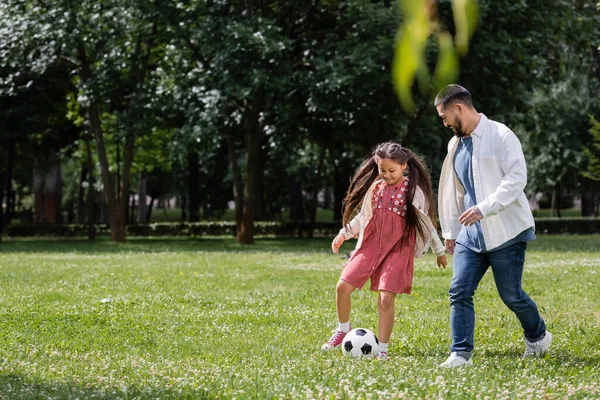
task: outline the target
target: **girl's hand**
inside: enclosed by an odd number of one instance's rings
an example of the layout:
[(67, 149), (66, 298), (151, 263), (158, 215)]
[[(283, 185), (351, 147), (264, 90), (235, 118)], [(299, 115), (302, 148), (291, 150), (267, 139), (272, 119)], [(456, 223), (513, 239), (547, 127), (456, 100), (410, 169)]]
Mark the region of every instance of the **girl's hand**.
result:
[(445, 269), (447, 265), (447, 260), (446, 255), (442, 255), (437, 257), (437, 267), (443, 269)]
[(344, 236), (340, 234), (338, 234), (334, 239), (331, 246), (333, 253), (338, 254), (338, 251), (341, 246), (345, 240)]

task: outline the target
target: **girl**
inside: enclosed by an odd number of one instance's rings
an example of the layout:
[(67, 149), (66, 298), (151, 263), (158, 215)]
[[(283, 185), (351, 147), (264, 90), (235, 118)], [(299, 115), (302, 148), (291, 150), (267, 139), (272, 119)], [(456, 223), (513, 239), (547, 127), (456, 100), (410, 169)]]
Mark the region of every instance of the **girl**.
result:
[(422, 257), (431, 244), (437, 256), (437, 266), (445, 269), (447, 262), (443, 247), (435, 228), (436, 222), (431, 181), (424, 165), (411, 151), (396, 143), (387, 142), (378, 145), (370, 157), (363, 162), (355, 173), (343, 204), (343, 227), (332, 243), (332, 249), (335, 254), (344, 241), (353, 237), (358, 237), (356, 248), (344, 269), (336, 287), (336, 302), (339, 324), (338, 328), (321, 349), (328, 350), (339, 346), (350, 329), (351, 293), (356, 289), (361, 289), (370, 277), (372, 291), (379, 291), (378, 304), (379, 323), (378, 334), (380, 342), (378, 358), (385, 360), (394, 322), (394, 302), (396, 294), (411, 293), (414, 257)]

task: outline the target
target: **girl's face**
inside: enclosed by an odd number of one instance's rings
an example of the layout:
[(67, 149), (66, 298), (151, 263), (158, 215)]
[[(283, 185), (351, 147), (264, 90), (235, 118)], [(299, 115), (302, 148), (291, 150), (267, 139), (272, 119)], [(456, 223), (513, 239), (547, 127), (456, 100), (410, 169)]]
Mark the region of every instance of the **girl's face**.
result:
[(400, 164), (392, 159), (386, 158), (377, 158), (377, 163), (379, 171), (379, 175), (388, 185), (392, 186), (404, 180), (403, 172), (406, 167), (406, 163)]

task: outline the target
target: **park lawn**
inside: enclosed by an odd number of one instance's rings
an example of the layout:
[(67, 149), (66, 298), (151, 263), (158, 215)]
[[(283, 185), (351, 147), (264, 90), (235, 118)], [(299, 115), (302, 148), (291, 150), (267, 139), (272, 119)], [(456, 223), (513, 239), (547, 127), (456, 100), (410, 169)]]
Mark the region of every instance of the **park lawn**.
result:
[[(432, 254), (416, 262), (413, 294), (396, 298), (397, 321), (390, 346), (390, 361), (348, 359), (340, 351), (322, 352), (318, 349), (335, 326), (334, 287), (345, 259), (330, 253), (328, 239), (301, 240), (261, 239), (254, 246), (242, 247), (229, 238), (181, 239), (133, 239), (124, 244), (78, 240), (11, 240), (0, 242), (0, 399), (41, 398), (122, 398), (477, 398), (600, 398), (600, 236), (542, 236), (530, 245), (523, 285), (537, 303), (555, 340), (549, 354), (541, 360), (521, 360), (524, 347), (518, 321), (497, 297), (491, 271), (484, 278), (476, 296), (477, 323), (474, 367), (448, 371), (437, 367), (446, 358), (449, 338), (447, 289), (452, 270), (436, 270)], [(352, 325), (376, 330), (376, 294), (365, 291), (354, 293)], [(350, 251), (351, 244), (344, 244), (343, 251)]]

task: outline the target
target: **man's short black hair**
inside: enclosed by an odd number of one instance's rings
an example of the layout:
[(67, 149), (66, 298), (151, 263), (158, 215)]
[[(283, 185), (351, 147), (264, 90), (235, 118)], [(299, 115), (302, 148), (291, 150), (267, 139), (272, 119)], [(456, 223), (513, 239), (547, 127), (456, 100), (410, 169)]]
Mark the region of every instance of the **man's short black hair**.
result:
[(467, 89), (459, 85), (455, 84), (450, 84), (442, 89), (437, 95), (434, 101), (434, 106), (443, 105), (443, 108), (445, 108), (449, 105), (458, 102), (462, 103), (466, 105), (471, 108), (473, 108), (473, 103), (472, 99), (471, 94)]

